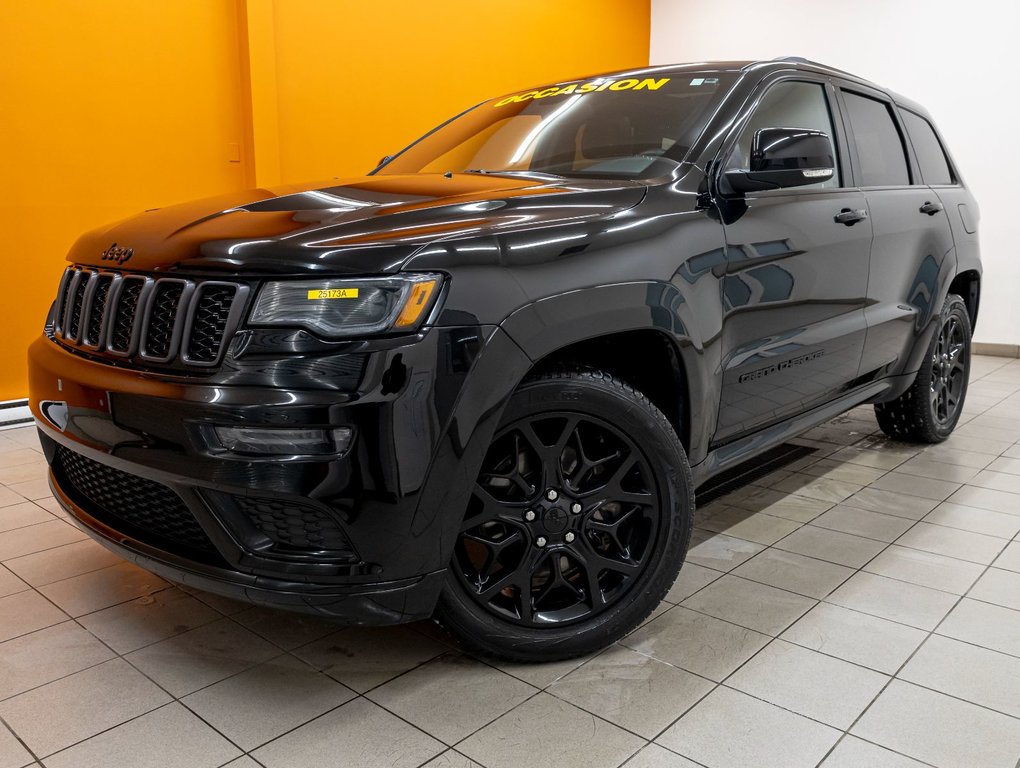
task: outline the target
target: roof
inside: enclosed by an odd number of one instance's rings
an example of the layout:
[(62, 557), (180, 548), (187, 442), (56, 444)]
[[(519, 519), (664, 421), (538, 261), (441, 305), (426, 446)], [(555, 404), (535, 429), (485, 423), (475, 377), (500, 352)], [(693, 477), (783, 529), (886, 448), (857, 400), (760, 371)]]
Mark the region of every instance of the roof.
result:
[[(606, 77), (616, 77), (627, 75), (638, 77), (664, 73), (694, 71), (719, 71), (744, 72), (754, 69), (784, 69), (793, 68), (819, 72), (854, 80), (884, 90), (879, 86), (853, 74), (825, 64), (796, 56), (785, 56), (767, 60), (735, 60), (677, 63), (591, 74), (588, 78)], [(562, 81), (565, 83), (587, 78), (575, 78)]]
[(770, 71), (778, 71), (786, 69), (804, 70), (842, 78), (873, 88), (887, 94), (900, 105), (923, 114), (928, 113), (921, 105), (897, 94), (884, 87), (864, 78), (834, 67), (799, 56), (784, 56), (766, 60), (735, 60), (692, 62), (661, 65), (592, 74), (586, 77), (560, 81), (564, 84), (580, 80), (622, 76), (641, 77), (673, 73), (714, 71), (719, 72), (746, 72), (754, 70), (766, 74)]

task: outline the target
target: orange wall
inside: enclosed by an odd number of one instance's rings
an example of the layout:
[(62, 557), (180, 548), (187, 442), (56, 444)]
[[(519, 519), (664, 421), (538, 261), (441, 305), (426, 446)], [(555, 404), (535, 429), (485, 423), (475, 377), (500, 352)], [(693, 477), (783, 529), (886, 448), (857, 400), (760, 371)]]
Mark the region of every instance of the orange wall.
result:
[(367, 173), (382, 156), (398, 150), (444, 120), (486, 98), (541, 83), (634, 66), (648, 66), (650, 4), (645, 0), (364, 0), (276, 0), (274, 18), (281, 177), (286, 182)]
[(7, 346), (0, 359), (0, 401), (27, 395), (24, 349), (39, 334), (70, 245), (81, 232), (145, 209), (244, 187), (363, 174), (383, 155), (398, 149), (439, 122), (483, 98), (538, 83), (648, 63), (649, 0), (434, 0), (175, 0), (161, 3), (132, 0), (48, 0), (44, 3), (0, 0), (0, 219), (4, 273), (0, 285), (0, 320)]
[(28, 391), (24, 348), (40, 333), (71, 243), (84, 231), (148, 208), (245, 187), (242, 165), (228, 161), (229, 144), (241, 142), (237, 23), (235, 0), (175, 0), (171, 2), (139, 2), (135, 0), (47, 0), (43, 2), (0, 1), (0, 251), (4, 270), (0, 282), (0, 321), (5, 345), (0, 354), (0, 400), (24, 397)]

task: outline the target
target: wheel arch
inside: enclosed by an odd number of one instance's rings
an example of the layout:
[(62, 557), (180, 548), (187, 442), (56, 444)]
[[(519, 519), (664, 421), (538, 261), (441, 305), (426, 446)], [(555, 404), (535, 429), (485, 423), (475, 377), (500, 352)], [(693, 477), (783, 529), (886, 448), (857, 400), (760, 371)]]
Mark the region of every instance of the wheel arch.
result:
[(561, 368), (590, 368), (604, 371), (625, 382), (644, 394), (669, 420), (686, 450), (690, 449), (690, 404), (688, 394), (687, 372), (675, 342), (664, 332), (654, 329), (637, 329), (617, 332), (589, 338), (560, 347), (536, 361), (528, 376), (538, 375)]
[[(712, 392), (700, 337), (694, 331), (694, 313), (682, 294), (672, 283), (638, 282), (598, 287), (559, 295), (530, 304), (511, 315), (501, 326), (534, 363), (527, 376), (570, 364), (602, 369), (643, 392), (666, 415), (679, 437), (692, 463), (699, 461), (707, 450), (709, 430), (713, 429), (717, 403), (708, 402)], [(713, 414), (711, 419), (694, 420), (693, 414)]]
[[(512, 313), (493, 333), (473, 365), (447, 424), (443, 429), (411, 527), (416, 532), (437, 524), (441, 527), (437, 563), (449, 561), (460, 517), (454, 510), (464, 510), (471, 485), (512, 394), (522, 382), (537, 371), (567, 359), (589, 365), (602, 363), (631, 343), (630, 360), (640, 360), (651, 369), (642, 376), (645, 383), (668, 372), (673, 383), (682, 382), (682, 403), (655, 405), (682, 426), (677, 432), (692, 464), (704, 459), (719, 402), (712, 402), (711, 365), (707, 365), (700, 340), (687, 332), (694, 314), (676, 287), (668, 283), (643, 282), (606, 286), (574, 291), (534, 302)], [(637, 352), (657, 347), (662, 350), (662, 360), (649, 354), (645, 360)], [(632, 376), (619, 376), (637, 389)], [(601, 347), (601, 356), (591, 356), (591, 351)], [(711, 418), (692, 418), (698, 414), (711, 414)], [(665, 403), (661, 388), (657, 396)]]
[(966, 270), (956, 275), (950, 284), (948, 293), (960, 295), (965, 303), (971, 324), (972, 332), (976, 325), (980, 298), (980, 284), (981, 276), (978, 270)]

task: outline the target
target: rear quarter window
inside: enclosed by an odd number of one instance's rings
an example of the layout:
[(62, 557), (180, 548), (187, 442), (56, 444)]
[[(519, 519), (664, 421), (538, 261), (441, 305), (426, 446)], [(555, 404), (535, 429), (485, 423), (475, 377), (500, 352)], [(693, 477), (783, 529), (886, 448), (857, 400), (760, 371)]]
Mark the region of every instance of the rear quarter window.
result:
[(924, 183), (931, 185), (945, 185), (954, 184), (956, 180), (944, 149), (929, 121), (913, 112), (901, 109), (901, 115), (920, 167)]

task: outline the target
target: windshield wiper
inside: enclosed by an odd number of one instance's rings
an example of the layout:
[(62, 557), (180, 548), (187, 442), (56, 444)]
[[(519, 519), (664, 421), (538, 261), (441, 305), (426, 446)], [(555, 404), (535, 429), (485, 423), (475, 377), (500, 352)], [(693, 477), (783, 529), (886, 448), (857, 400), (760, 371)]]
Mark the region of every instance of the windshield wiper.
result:
[(517, 170), (509, 169), (501, 170), (479, 169), (464, 169), (461, 173), (491, 175), (513, 175), (536, 176), (555, 178), (563, 178), (562, 176), (546, 172), (530, 170)]

